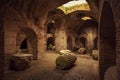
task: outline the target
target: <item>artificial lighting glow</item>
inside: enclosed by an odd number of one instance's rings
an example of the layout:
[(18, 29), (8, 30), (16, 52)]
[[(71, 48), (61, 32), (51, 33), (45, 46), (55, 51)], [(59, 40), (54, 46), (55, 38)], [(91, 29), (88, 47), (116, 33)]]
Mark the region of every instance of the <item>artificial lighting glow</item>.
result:
[(55, 21), (53, 20), (50, 22), (55, 23)]
[(83, 17), (80, 19), (85, 20), (90, 20), (92, 18), (88, 17)]
[(86, 0), (78, 0), (74, 1), (71, 1), (63, 5), (64, 7), (68, 7), (79, 4), (87, 3)]

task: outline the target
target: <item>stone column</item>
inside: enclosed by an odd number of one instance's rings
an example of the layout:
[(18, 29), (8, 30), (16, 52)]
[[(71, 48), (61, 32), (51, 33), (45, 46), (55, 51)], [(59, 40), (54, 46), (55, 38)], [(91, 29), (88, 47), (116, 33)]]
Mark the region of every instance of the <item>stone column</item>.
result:
[(67, 38), (66, 34), (66, 30), (64, 29), (58, 29), (57, 31), (56, 29), (55, 40), (56, 52), (58, 52), (63, 49), (67, 49), (67, 39), (65, 38)]
[(43, 31), (42, 36), (39, 36), (38, 34), (38, 54), (43, 54), (46, 50), (46, 37), (44, 32)]

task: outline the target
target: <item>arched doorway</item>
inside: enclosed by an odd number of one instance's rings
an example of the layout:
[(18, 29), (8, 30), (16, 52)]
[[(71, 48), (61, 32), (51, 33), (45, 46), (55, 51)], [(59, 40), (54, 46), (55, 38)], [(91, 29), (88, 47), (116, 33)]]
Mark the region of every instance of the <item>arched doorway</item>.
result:
[(80, 41), (78, 36), (75, 38), (75, 42), (74, 49), (73, 51), (77, 52), (79, 50), (80, 46)]
[(36, 34), (32, 29), (24, 27), (21, 27), (20, 33), (19, 31), (17, 37), (17, 38), (16, 42), (17, 40), (17, 48), (20, 49), (27, 49), (25, 51), (29, 53), (33, 54), (33, 59), (36, 60), (38, 56), (37, 57), (38, 51), (37, 47), (38, 49), (37, 43), (38, 45), (37, 35)]
[(99, 59), (100, 75), (100, 80), (104, 80), (104, 75), (106, 70), (111, 66), (116, 64), (116, 39), (115, 35), (116, 37), (116, 32), (115, 27), (114, 18), (111, 6), (110, 5), (108, 2), (104, 2), (102, 11), (101, 15), (100, 26), (99, 31), (100, 29), (99, 33), (100, 31), (99, 35), (100, 39), (99, 37), (100, 40), (99, 43), (100, 41), (99, 46)]
[(28, 51), (28, 43), (27, 36), (26, 39), (25, 37), (21, 43), (18, 44), (20, 44), (19, 49), (21, 53), (28, 53), (29, 49)]
[(75, 39), (75, 46), (77, 49), (78, 50), (80, 48), (87, 48), (87, 39), (84, 37), (79, 37), (81, 38), (77, 37)]
[(27, 38), (25, 38), (22, 42), (20, 46), (20, 49), (27, 49), (28, 45), (27, 47)]
[(82, 47), (86, 48), (87, 40), (85, 37), (81, 37), (80, 40), (80, 47)]
[(52, 21), (48, 24), (47, 25), (47, 34), (54, 34), (55, 32), (55, 25), (54, 27), (55, 23), (56, 22)]
[(69, 37), (67, 39), (67, 49), (69, 50), (73, 50), (72, 39), (73, 38)]
[(55, 50), (55, 38), (53, 37), (51, 37), (47, 39), (47, 50)]

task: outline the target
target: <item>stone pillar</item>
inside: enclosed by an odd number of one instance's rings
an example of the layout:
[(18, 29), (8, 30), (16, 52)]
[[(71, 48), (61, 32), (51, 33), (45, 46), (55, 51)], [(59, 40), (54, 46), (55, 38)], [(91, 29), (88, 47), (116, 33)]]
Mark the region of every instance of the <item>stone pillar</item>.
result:
[(65, 38), (67, 38), (66, 34), (66, 30), (64, 29), (57, 29), (56, 32), (55, 36), (55, 40), (56, 52), (58, 52), (63, 49), (67, 49), (67, 39)]
[(40, 36), (38, 36), (38, 54), (43, 54), (46, 50), (46, 36), (44, 35)]

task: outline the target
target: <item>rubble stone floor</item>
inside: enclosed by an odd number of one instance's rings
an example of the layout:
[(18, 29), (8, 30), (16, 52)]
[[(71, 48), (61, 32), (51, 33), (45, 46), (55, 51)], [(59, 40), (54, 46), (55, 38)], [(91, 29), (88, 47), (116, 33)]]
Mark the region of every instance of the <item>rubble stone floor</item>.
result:
[(55, 62), (56, 58), (60, 55), (54, 52), (48, 51), (50, 52), (47, 52), (43, 55), (39, 54), (39, 59), (37, 60), (33, 60), (31, 63), (31, 67), (28, 69), (24, 71), (9, 71), (11, 70), (5, 71), (5, 75), (4, 80), (98, 80), (98, 61), (92, 60), (92, 58), (88, 55), (77, 55), (77, 60), (75, 64), (71, 69), (65, 70), (60, 70), (56, 69), (56, 67)]

